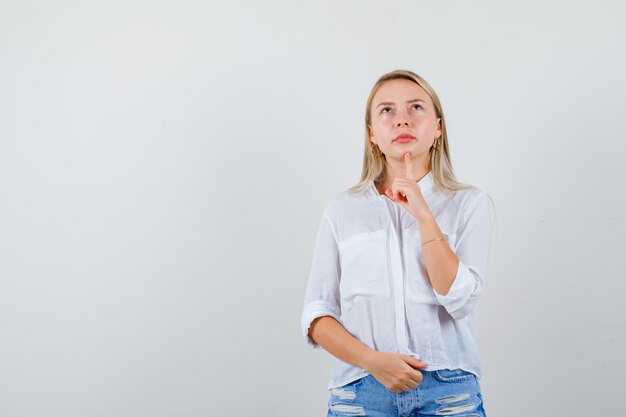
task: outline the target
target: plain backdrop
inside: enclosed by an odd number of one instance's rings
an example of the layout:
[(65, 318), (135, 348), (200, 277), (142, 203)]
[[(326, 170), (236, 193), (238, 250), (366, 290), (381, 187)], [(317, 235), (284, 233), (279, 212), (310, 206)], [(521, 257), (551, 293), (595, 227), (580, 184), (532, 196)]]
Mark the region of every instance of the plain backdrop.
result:
[(1, 1), (0, 6), (0, 417), (325, 416), (332, 357), (325, 351), (308, 349), (300, 334), (299, 321), (318, 222), (329, 197), (357, 182), (362, 167), (364, 102), (378, 76), (395, 69), (411, 69), (429, 81), (441, 97), (448, 124), (452, 161), (459, 179), (484, 189), (495, 200), (497, 225), (486, 289), (475, 313), (475, 332), (485, 369), (481, 381), (487, 412), (491, 417), (621, 415), (626, 344), (624, 245), (626, 203), (624, 197), (626, 122), (626, 7), (622, 1), (465, 2), (461, 1), (78, 1)]

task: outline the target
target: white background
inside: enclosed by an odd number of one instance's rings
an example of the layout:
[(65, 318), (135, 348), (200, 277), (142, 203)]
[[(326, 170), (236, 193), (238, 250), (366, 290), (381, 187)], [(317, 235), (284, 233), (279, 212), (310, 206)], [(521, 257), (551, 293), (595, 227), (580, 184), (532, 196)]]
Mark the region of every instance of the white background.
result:
[(0, 415), (8, 417), (325, 416), (331, 356), (308, 348), (300, 335), (299, 320), (318, 222), (329, 197), (359, 180), (362, 156), (364, 104), (370, 89), (380, 74), (396, 69), (412, 69), (430, 82), (441, 97), (448, 123), (453, 165), (460, 180), (477, 185), (496, 200), (497, 227), (487, 286), (475, 316), (475, 331), (484, 364), (482, 384), (487, 412), (491, 417), (622, 415), (626, 341), (624, 256), (624, 162), (626, 131), (626, 6), (620, 1), (571, 2), (355, 1), (214, 2), (200, 1), (1, 1), (0, 6)]

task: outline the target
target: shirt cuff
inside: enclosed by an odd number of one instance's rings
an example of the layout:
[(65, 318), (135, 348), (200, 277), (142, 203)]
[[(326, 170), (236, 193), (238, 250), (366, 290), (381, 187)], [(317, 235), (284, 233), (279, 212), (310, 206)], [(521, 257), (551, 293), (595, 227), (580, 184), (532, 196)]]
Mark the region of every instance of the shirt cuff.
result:
[(338, 306), (334, 303), (326, 301), (314, 301), (305, 306), (301, 318), (301, 327), (305, 341), (311, 348), (322, 348), (318, 344), (313, 341), (308, 335), (311, 324), (316, 318), (324, 316), (329, 316), (334, 318), (341, 323), (339, 316), (340, 316)]
[(476, 275), (468, 266), (459, 261), (457, 272), (451, 287), (446, 295), (442, 295), (434, 291), (439, 303), (443, 305), (450, 315), (455, 319), (461, 319), (470, 313), (474, 303), (469, 302), (472, 296), (476, 294), (478, 285), (480, 285)]

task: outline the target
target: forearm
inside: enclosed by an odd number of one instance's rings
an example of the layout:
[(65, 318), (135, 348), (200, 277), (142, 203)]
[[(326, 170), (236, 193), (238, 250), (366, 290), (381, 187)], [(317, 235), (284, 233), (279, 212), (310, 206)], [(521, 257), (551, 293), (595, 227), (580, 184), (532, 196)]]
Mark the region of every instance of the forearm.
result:
[[(436, 240), (422, 245), (422, 252), (426, 266), (431, 285), (438, 294), (447, 295), (454, 281), (458, 267), (459, 261), (456, 255), (445, 240)], [(423, 243), (437, 238), (444, 237), (434, 217), (430, 213), (419, 219), (420, 233), (420, 238)]]
[(353, 336), (335, 319), (329, 316), (324, 316), (316, 319), (312, 322), (309, 331), (309, 337), (323, 348), (334, 356), (350, 364), (366, 369), (366, 362), (371, 358), (375, 351), (361, 342)]

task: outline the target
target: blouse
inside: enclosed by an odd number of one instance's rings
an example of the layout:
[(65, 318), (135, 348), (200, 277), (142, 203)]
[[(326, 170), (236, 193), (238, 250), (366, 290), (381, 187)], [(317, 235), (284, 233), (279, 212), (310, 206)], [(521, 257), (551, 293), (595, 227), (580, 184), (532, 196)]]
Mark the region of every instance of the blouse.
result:
[[(326, 206), (319, 225), (301, 319), (301, 329), (306, 343), (315, 348), (321, 348), (307, 335), (311, 324), (316, 317), (329, 316), (339, 321), (350, 334), (375, 351), (404, 353), (428, 363), (425, 370), (462, 369), (473, 373), (480, 379), (481, 366), (477, 347), (472, 334), (472, 312), (483, 290), (490, 249), (492, 226), (492, 208), (487, 194), (478, 189), (464, 189), (451, 194), (434, 189), (432, 173), (428, 173), (417, 183), (448, 244), (458, 257), (459, 263), (453, 283), (446, 295), (438, 294), (430, 284), (422, 252), (418, 222), (398, 203), (379, 193), (374, 184), (361, 193), (340, 192), (334, 196)], [(328, 388), (337, 388), (369, 374), (365, 370), (336, 358)]]

